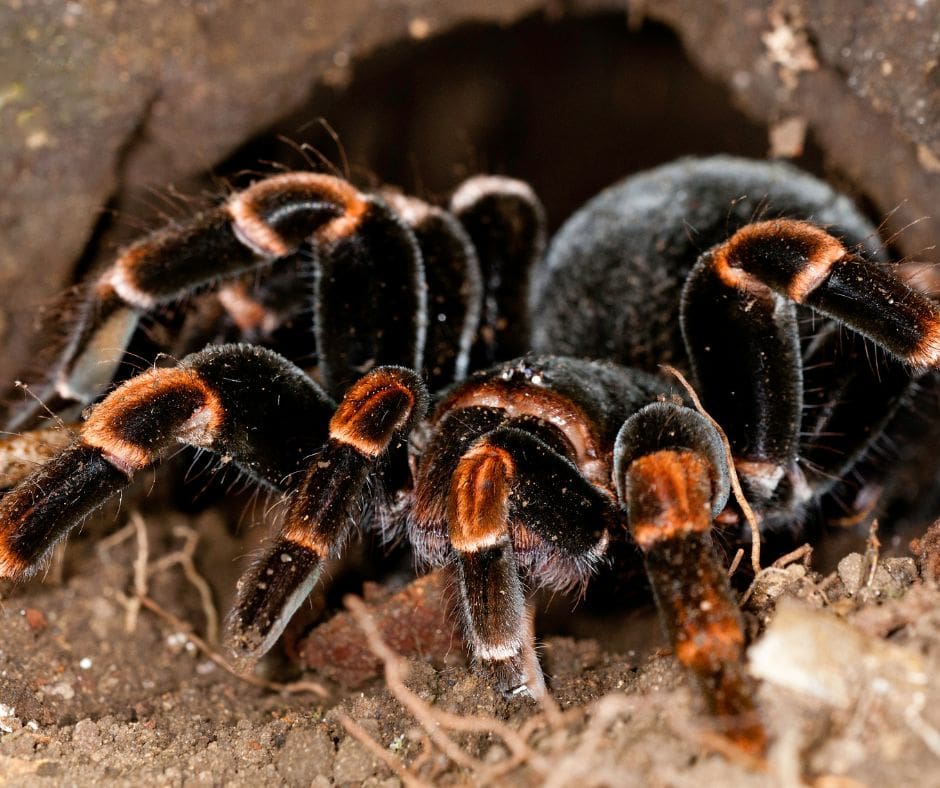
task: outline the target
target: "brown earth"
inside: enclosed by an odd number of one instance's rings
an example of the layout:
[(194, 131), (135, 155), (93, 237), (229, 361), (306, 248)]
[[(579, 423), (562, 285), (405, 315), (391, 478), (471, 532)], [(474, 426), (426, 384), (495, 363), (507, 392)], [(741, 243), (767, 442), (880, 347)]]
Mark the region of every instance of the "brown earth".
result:
[[(228, 672), (211, 658), (215, 611), (227, 603), (237, 559), (247, 548), (243, 538), (230, 537), (220, 514), (211, 510), (193, 519), (155, 514), (132, 521), (102, 542), (96, 532), (114, 530), (114, 520), (73, 542), (41, 581), (4, 590), (0, 660), (0, 780), (7, 785), (259, 785), (400, 785), (388, 762), (407, 769), (407, 778), (444, 785), (691, 785), (710, 780), (725, 785), (764, 785), (770, 776), (782, 785), (940, 784), (940, 697), (932, 682), (940, 652), (940, 591), (920, 579), (913, 560), (851, 553), (825, 578), (800, 561), (764, 570), (744, 608), (757, 642), (750, 650), (751, 672), (760, 678), (759, 708), (773, 739), (767, 761), (755, 764), (724, 742), (701, 712), (698, 693), (660, 641), (648, 609), (622, 617), (612, 625), (633, 630), (642, 645), (623, 653), (596, 639), (547, 636), (540, 653), (558, 710), (505, 702), (465, 669), (460, 643), (428, 636), (407, 663), (406, 689), (377, 677), (378, 661), (355, 677), (357, 691), (335, 684), (336, 670), (300, 673), (287, 661), (270, 660), (249, 682)], [(406, 644), (436, 631), (446, 607), (426, 588), (391, 598), (402, 618), (390, 631)], [(431, 714), (456, 714), (471, 731), (449, 733), (459, 753), (448, 758), (430, 738), (443, 731), (406, 711), (399, 699), (428, 706)], [(345, 612), (320, 628), (334, 644), (344, 637), (346, 657), (371, 656), (354, 617)], [(209, 584), (204, 601), (176, 559), (190, 554)], [(390, 614), (388, 595), (373, 589), (370, 602), (382, 623)], [(383, 754), (381, 760), (362, 745), (364, 736)], [(525, 738), (507, 741), (499, 735), (506, 728)], [(136, 607), (134, 589), (146, 595), (145, 607)]]

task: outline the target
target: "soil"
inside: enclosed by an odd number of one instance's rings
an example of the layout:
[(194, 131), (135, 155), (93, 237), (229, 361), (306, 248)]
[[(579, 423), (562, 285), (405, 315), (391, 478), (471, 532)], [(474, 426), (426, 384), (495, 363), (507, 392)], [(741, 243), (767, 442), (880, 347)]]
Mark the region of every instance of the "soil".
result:
[[(772, 741), (766, 760), (757, 762), (728, 745), (701, 710), (700, 695), (663, 644), (648, 608), (605, 622), (595, 638), (546, 635), (540, 653), (558, 710), (505, 701), (465, 669), (460, 642), (445, 648), (439, 641), (406, 660), (406, 688), (435, 709), (460, 715), (474, 731), (450, 733), (460, 750), (457, 763), (429, 740), (429, 730), (404, 708), (381, 675), (358, 675), (356, 690), (337, 683), (329, 670), (302, 673), (284, 654), (261, 665), (251, 683), (214, 663), (203, 640), (215, 637), (207, 614), (226, 607), (240, 561), (262, 529), (234, 537), (218, 508), (187, 517), (157, 509), (140, 515), (102, 517), (58, 556), (44, 578), (3, 590), (0, 660), (0, 781), (5, 785), (400, 785), (388, 762), (409, 770), (404, 778), (442, 785), (510, 784), (515, 785), (765, 785), (770, 776), (780, 785), (848, 786), (890, 784), (940, 784), (940, 690), (931, 684), (940, 654), (940, 590), (920, 578), (914, 559), (850, 553), (824, 578), (802, 558), (763, 571), (743, 607), (755, 640), (749, 655), (751, 673), (759, 678), (758, 704)], [(176, 558), (189, 555), (212, 593), (204, 601)], [(396, 597), (371, 586), (370, 605), (384, 615)], [(358, 629), (355, 618), (345, 613), (329, 622), (333, 639), (343, 627)], [(348, 719), (381, 750), (381, 759), (347, 731)], [(498, 735), (503, 724), (525, 736), (523, 751)], [(611, 627), (632, 629), (634, 648), (619, 650), (623, 635), (604, 636)], [(140, 591), (159, 611), (134, 605)], [(122, 511), (133, 511), (133, 494)], [(319, 681), (329, 694), (317, 695)]]

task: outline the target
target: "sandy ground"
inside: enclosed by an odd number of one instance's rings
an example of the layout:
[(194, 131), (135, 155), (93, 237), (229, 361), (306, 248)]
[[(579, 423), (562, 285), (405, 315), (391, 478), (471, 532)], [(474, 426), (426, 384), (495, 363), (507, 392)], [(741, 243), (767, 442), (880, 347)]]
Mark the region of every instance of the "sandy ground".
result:
[[(598, 785), (765, 785), (847, 786), (897, 784), (940, 785), (940, 692), (932, 685), (940, 652), (940, 592), (920, 579), (913, 561), (849, 554), (827, 578), (812, 572), (802, 560), (765, 570), (744, 608), (757, 642), (750, 652), (752, 673), (760, 677), (759, 705), (773, 740), (767, 759), (756, 763), (728, 748), (700, 713), (698, 695), (656, 634), (655, 619), (641, 610), (618, 624), (646, 634), (647, 647), (621, 651), (591, 639), (548, 636), (540, 652), (558, 708), (506, 703), (461, 666), (461, 648), (405, 661), (405, 684), (375, 678), (353, 691), (312, 672), (302, 674), (284, 657), (266, 662), (250, 684), (214, 662), (202, 643), (215, 637), (214, 611), (226, 607), (246, 538), (230, 536), (223, 517), (215, 509), (187, 517), (151, 511), (127, 524), (128, 502), (118, 518), (113, 513), (71, 543), (43, 579), (2, 589), (0, 662), (0, 782), (5, 785), (367, 785), (431, 784)], [(136, 592), (158, 611), (134, 602)]]

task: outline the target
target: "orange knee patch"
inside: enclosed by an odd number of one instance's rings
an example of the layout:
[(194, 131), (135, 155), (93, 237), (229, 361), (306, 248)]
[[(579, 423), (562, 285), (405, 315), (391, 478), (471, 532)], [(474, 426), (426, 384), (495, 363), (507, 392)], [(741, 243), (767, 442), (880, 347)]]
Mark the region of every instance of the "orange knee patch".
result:
[(286, 198), (292, 195), (334, 203), (343, 211), (340, 215), (322, 225), (316, 232), (316, 238), (321, 241), (332, 242), (350, 236), (357, 231), (368, 209), (369, 201), (346, 181), (331, 176), (315, 173), (294, 172), (287, 173), (262, 180), (232, 197), (227, 206), (227, 210), (242, 237), (260, 253), (272, 257), (284, 256), (292, 251), (280, 235), (264, 218), (262, 207), (274, 198)]
[(748, 247), (768, 236), (777, 237), (782, 244), (790, 240), (806, 250), (804, 267), (791, 278), (785, 294), (798, 304), (826, 279), (833, 265), (845, 256), (846, 250), (840, 241), (824, 230), (808, 222), (784, 219), (751, 223), (738, 231), (714, 252), (713, 266), (720, 279), (728, 286), (743, 290), (762, 291), (769, 290), (767, 286), (745, 270), (741, 260), (747, 256)]
[(405, 425), (412, 414), (415, 404), (415, 394), (410, 388), (397, 379), (391, 371), (378, 369), (355, 382), (346, 393), (330, 422), (329, 434), (332, 439), (352, 447), (365, 456), (376, 457), (385, 451), (394, 434)]
[(5, 579), (14, 579), (24, 574), (29, 567), (28, 563), (13, 552), (10, 548), (4, 535), (0, 533), (0, 578)]
[(924, 319), (921, 326), (922, 336), (915, 349), (908, 357), (909, 363), (920, 368), (935, 368), (940, 362), (940, 320), (932, 317)]
[(685, 533), (707, 531), (711, 526), (711, 484), (710, 469), (706, 461), (691, 451), (663, 450), (637, 459), (629, 466), (630, 488), (629, 512), (630, 526), (635, 540), (642, 549), (648, 550), (658, 542), (674, 538)]
[(184, 368), (152, 369), (126, 382), (97, 406), (82, 427), (81, 438), (86, 445), (99, 449), (107, 460), (128, 474), (147, 466), (157, 459), (150, 447), (142, 444), (127, 432), (126, 426), (133, 413), (149, 408), (158, 414), (160, 400), (175, 397), (192, 398), (192, 410), (186, 420), (166, 425), (166, 433), (202, 445), (209, 445), (212, 436), (220, 427), (224, 418), (224, 411), (218, 395), (193, 370)]
[(461, 458), (451, 483), (448, 504), (448, 519), (450, 542), (455, 549), (462, 552), (473, 552), (496, 544), (507, 531), (510, 484), (515, 472), (515, 465), (509, 453), (502, 449), (484, 443), (471, 449)]

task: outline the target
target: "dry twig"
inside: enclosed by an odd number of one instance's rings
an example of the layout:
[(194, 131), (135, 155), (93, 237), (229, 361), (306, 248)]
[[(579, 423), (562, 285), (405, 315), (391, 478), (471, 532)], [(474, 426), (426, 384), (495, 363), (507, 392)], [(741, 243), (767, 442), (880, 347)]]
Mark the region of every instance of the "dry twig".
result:
[(728, 569), (727, 574), (728, 578), (732, 577), (738, 568), (744, 555), (744, 551), (743, 548), (738, 548), (732, 561)]
[[(401, 657), (384, 642), (376, 623), (364, 602), (356, 597), (347, 597), (345, 603), (366, 636), (370, 648), (384, 664), (386, 684), (390, 692), (415, 718), (426, 734), (424, 747), (410, 768), (397, 764), (402, 772), (388, 764), (403, 781), (405, 772), (412, 779), (431, 758), (431, 743), (456, 764), (473, 771), (474, 777), (487, 784), (523, 766), (528, 766), (549, 786), (579, 784), (585, 786), (616, 784), (622, 780), (623, 774), (598, 764), (608, 730), (620, 719), (630, 716), (651, 701), (648, 697), (629, 698), (619, 693), (611, 693), (584, 707), (562, 711), (549, 696), (540, 713), (533, 716), (516, 730), (499, 719), (481, 715), (462, 716), (443, 711), (428, 704), (405, 685), (406, 667)], [(511, 753), (493, 765), (467, 754), (445, 731), (493, 735), (501, 738)], [(701, 747), (704, 743), (714, 750), (720, 750), (724, 742), (706, 742), (697, 731), (682, 731), (683, 737)], [(576, 745), (571, 747), (571, 725), (584, 718), (589, 720)], [(530, 742), (536, 731), (547, 729), (553, 734), (536, 750)], [(371, 751), (382, 746), (370, 738), (370, 745), (357, 736)], [(753, 768), (763, 762), (747, 760), (746, 766)], [(383, 748), (383, 762), (392, 757)]]
[[(759, 580), (770, 575), (789, 577), (786, 568), (796, 562), (802, 560), (805, 568), (809, 570), (813, 551), (813, 547), (807, 543), (776, 559), (773, 564), (763, 569), (755, 576), (750, 585), (742, 596), (739, 605), (743, 609), (750, 600), (758, 586)], [(826, 588), (837, 578), (837, 573), (834, 573), (820, 583), (815, 582), (808, 573), (801, 580), (820, 601), (822, 606), (829, 605), (829, 600), (825, 593)]]
[(405, 668), (400, 657), (389, 648), (382, 638), (375, 622), (363, 601), (353, 596), (347, 596), (344, 602), (365, 634), (370, 648), (382, 661), (384, 666), (386, 683), (390, 691), (415, 718), (438, 748), (449, 758), (457, 764), (476, 771), (486, 770), (486, 764), (466, 753), (443, 730), (451, 730), (468, 733), (494, 734), (500, 737), (514, 754), (524, 756), (526, 760), (538, 759), (536, 754), (515, 730), (496, 718), (462, 716), (436, 709), (418, 696), (404, 684)]
[(191, 627), (185, 622), (167, 611), (150, 597), (145, 595), (139, 598), (141, 606), (149, 610), (180, 631), (185, 633), (188, 640), (192, 642), (207, 658), (232, 675), (248, 684), (277, 692), (291, 694), (310, 693), (323, 697), (329, 697), (330, 693), (319, 683), (312, 681), (301, 681), (286, 683), (270, 681), (254, 675), (242, 673), (234, 667), (219, 653), (197, 635), (191, 632)]
[(194, 556), (199, 537), (193, 529), (185, 526), (176, 526), (173, 530), (174, 535), (185, 540), (182, 548), (151, 563), (147, 570), (148, 576), (160, 573), (173, 566), (177, 565), (181, 566), (187, 579), (197, 590), (200, 596), (202, 607), (206, 620), (206, 638), (208, 642), (214, 644), (218, 642), (219, 636), (219, 617), (213, 599), (212, 591), (210, 585), (199, 573), (194, 562)]
[(871, 522), (868, 537), (866, 541), (866, 549), (863, 558), (863, 562), (860, 576), (865, 587), (869, 589), (872, 587), (878, 567), (880, 554), (881, 543), (877, 536), (878, 522), (877, 518)]
[(778, 558), (773, 562), (772, 567), (777, 568), (783, 568), (799, 560), (803, 560), (805, 566), (809, 566), (810, 559), (813, 549), (811, 545), (806, 543), (790, 552), (783, 555)]

